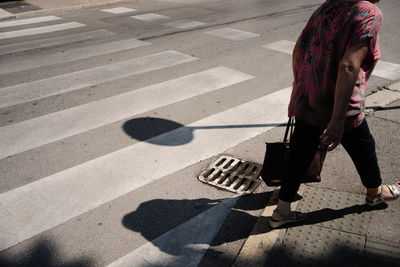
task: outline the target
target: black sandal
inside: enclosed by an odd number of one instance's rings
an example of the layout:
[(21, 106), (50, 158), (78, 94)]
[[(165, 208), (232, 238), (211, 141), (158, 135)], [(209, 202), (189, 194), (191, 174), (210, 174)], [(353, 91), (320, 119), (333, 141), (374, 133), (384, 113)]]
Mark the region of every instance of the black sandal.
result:
[[(271, 217), (269, 220), (269, 224), (271, 228), (276, 228), (288, 223), (291, 223), (303, 221), (306, 217), (306, 214), (300, 212), (294, 211), (293, 211), (285, 218), (281, 216), (282, 218), (282, 220), (275, 220)], [(290, 218), (292, 213), (296, 214), (295, 215), (294, 218)]]

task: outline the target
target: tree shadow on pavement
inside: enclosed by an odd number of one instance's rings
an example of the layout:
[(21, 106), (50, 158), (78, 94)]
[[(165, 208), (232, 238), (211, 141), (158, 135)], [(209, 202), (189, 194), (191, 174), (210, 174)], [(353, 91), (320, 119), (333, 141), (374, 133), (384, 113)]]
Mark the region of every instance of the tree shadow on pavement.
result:
[[(155, 199), (143, 203), (134, 211), (124, 216), (122, 222), (125, 227), (131, 230), (139, 233), (159, 249), (165, 253), (176, 256), (181, 256), (180, 251), (199, 253), (200, 251), (194, 246), (203, 244), (192, 243), (181, 239), (177, 242), (173, 241), (174, 237), (171, 237), (171, 244), (157, 241), (157, 238), (190, 220), (198, 215), (205, 214), (205, 212), (223, 202), (226, 199), (214, 199), (201, 198), (199, 199), (185, 199), (181, 200), (169, 199)], [(229, 212), (218, 232), (213, 238), (210, 246), (216, 246), (247, 238), (258, 219), (258, 213), (266, 207), (268, 199), (272, 196), (272, 192), (263, 192), (240, 197), (233, 208)], [(204, 217), (201, 222), (208, 221), (210, 218)], [(211, 227), (213, 230), (213, 226), (206, 223), (204, 227)], [(200, 227), (198, 224), (192, 227)], [(207, 249), (201, 252), (207, 251)]]
[[(122, 222), (125, 227), (133, 231), (138, 232), (161, 251), (178, 258), (185, 255), (178, 253), (184, 250), (175, 246), (181, 246), (186, 252), (190, 250), (194, 253), (205, 253), (198, 266), (230, 266), (234, 263), (235, 257), (226, 254), (227, 250), (239, 251), (241, 247), (235, 248), (234, 241), (243, 240), (238, 246), (242, 246), (250, 234), (255, 235), (269, 232), (273, 230), (266, 224), (261, 223), (262, 227), (257, 227), (258, 231), (254, 231), (256, 223), (265, 222), (268, 218), (251, 213), (264, 208), (271, 201), (272, 192), (266, 192), (241, 197), (225, 219), (223, 224), (213, 239), (209, 248), (200, 251), (195, 246), (199, 244), (182, 241), (177, 242), (173, 236), (168, 237), (172, 242), (157, 242), (157, 238), (194, 217), (221, 203), (224, 199), (213, 200), (204, 198), (191, 200), (157, 199), (142, 203), (136, 210), (124, 216)], [(346, 244), (333, 247), (326, 247), (328, 255), (312, 255), (312, 257), (298, 257), (294, 255), (287, 255), (291, 250), (281, 246), (274, 250), (268, 260), (270, 262), (267, 266), (315, 266), (373, 266), (364, 264), (372, 262), (384, 263), (388, 266), (394, 266), (397, 258), (392, 255), (382, 258), (382, 254), (371, 251), (366, 254), (363, 245), (361, 250), (350, 247)], [(302, 226), (312, 225), (340, 218), (350, 214), (369, 212), (375, 210), (384, 209), (388, 206), (384, 203), (375, 207), (370, 207), (366, 205), (355, 205), (337, 210), (327, 208), (307, 213), (307, 219), (300, 223), (289, 224), (281, 228), (294, 228)], [(372, 260), (365, 261), (367, 256)], [(248, 265), (252, 265), (251, 259)]]
[(13, 14), (30, 11), (38, 10), (42, 9), (40, 7), (33, 5), (28, 2), (19, 0), (0, 0), (0, 8), (1, 8)]
[[(387, 244), (371, 245), (374, 242), (367, 242), (367, 236), (344, 232), (324, 227), (317, 226), (317, 224), (338, 219), (350, 214), (369, 212), (376, 210), (386, 209), (389, 206), (385, 203), (372, 207), (365, 205), (355, 205), (336, 210), (327, 208), (307, 213), (306, 219), (302, 222), (287, 224), (281, 227), (282, 231), (286, 231), (283, 239), (276, 243), (269, 256), (264, 266), (324, 266), (345, 266), (358, 267), (381, 266), (400, 267), (400, 255), (396, 255), (395, 251), (400, 252), (400, 247), (392, 248)], [(328, 231), (337, 232), (339, 236), (324, 236), (324, 232)], [(265, 227), (266, 233), (272, 229)], [(258, 233), (263, 232), (260, 228)], [(268, 217), (262, 218), (266, 221)], [(297, 237), (292, 236), (297, 234)]]
[(323, 244), (312, 253), (299, 247), (295, 248), (283, 245), (271, 252), (264, 265), (265, 266), (294, 267), (292, 266), (301, 267), (338, 267), (375, 267), (379, 266), (392, 267), (399, 267), (400, 256), (377, 250), (375, 251), (365, 251), (363, 244), (360, 246), (351, 246), (343, 242), (331, 246), (329, 245)]
[(1, 252), (0, 257), (0, 266), (5, 267), (80, 267), (93, 266), (95, 265), (93, 260), (89, 258), (74, 259), (74, 260), (63, 262), (57, 247), (55, 243), (49, 240), (41, 240), (36, 242), (32, 246), (23, 249), (19, 251), (14, 251), (15, 248), (12, 247), (6, 250)]
[[(133, 231), (141, 233), (143, 237), (150, 241), (169, 231), (194, 217), (223, 202), (226, 199), (214, 199), (200, 198), (198, 199), (184, 199), (180, 200), (170, 199), (155, 199), (141, 203), (136, 210), (124, 216), (122, 222), (125, 227)], [(242, 219), (255, 217), (239, 210), (248, 211), (263, 209), (272, 193), (270, 192), (265, 192), (240, 197), (232, 212), (235, 214), (232, 219), (237, 216), (245, 223)], [(233, 241), (241, 237), (234, 235), (238, 233), (233, 233), (226, 242)]]

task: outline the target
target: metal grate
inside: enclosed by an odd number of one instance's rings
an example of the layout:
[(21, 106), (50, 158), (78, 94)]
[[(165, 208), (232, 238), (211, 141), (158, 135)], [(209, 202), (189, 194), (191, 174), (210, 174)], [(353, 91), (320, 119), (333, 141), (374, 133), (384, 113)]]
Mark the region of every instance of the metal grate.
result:
[(239, 159), (226, 155), (222, 155), (215, 161), (208, 166), (208, 168), (201, 172), (198, 178), (200, 181), (241, 195), (252, 193), (261, 183), (260, 172), (263, 165)]

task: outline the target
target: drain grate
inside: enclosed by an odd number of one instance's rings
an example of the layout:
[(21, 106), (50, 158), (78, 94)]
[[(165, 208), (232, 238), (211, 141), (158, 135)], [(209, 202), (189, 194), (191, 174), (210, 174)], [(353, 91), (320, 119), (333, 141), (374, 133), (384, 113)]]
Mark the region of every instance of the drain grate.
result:
[(208, 166), (208, 168), (201, 172), (198, 178), (200, 181), (241, 195), (252, 193), (261, 183), (260, 172), (263, 165), (239, 159), (226, 155), (222, 155), (215, 161)]

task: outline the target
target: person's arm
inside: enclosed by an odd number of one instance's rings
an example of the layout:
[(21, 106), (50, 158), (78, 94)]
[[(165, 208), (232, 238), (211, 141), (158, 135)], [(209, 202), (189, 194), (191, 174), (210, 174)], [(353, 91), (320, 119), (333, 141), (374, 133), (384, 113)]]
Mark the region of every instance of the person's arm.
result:
[(294, 82), (296, 82), (296, 77), (297, 79), (296, 72), (296, 62), (297, 64), (296, 60), (299, 52), (300, 38), (301, 37), (299, 37), (294, 47), (294, 49), (292, 55), (292, 68), (293, 72)]
[(334, 100), (334, 107), (330, 122), (321, 137), (321, 143), (327, 146), (329, 151), (337, 147), (340, 142), (342, 135), (343, 135), (347, 109), (353, 92), (354, 87), (358, 77), (362, 63), (368, 54), (369, 44), (369, 40), (367, 39), (349, 48), (346, 52), (339, 64), (338, 73), (336, 84)]

